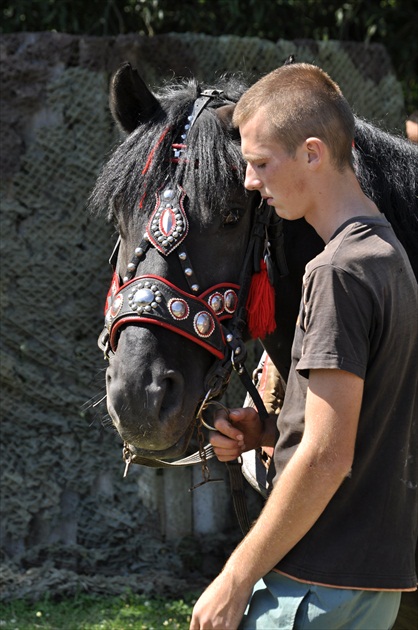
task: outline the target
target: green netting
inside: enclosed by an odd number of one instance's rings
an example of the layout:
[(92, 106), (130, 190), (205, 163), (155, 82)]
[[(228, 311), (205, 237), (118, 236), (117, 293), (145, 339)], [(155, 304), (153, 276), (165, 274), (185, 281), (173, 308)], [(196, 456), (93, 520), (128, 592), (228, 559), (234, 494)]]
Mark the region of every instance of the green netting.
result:
[[(119, 591), (112, 576), (131, 571), (138, 589), (141, 554), (148, 568), (165, 555), (164, 565), (175, 572), (181, 564), (176, 556), (167, 563), (171, 552), (158, 536), (158, 520), (138, 500), (138, 483), (142, 473), (138, 468), (123, 482), (120, 441), (107, 423), (103, 404), (93, 408), (88, 401), (102, 398), (104, 363), (95, 342), (102, 323), (102, 308), (110, 277), (107, 261), (113, 242), (112, 228), (87, 214), (86, 201), (104, 159), (118, 139), (108, 111), (107, 94), (109, 76), (125, 58), (140, 68), (145, 79), (153, 86), (174, 75), (194, 75), (208, 83), (225, 71), (242, 71), (252, 80), (277, 66), (292, 52), (301, 60), (321, 64), (339, 83), (357, 113), (393, 129), (404, 127), (402, 93), (383, 47), (333, 42), (271, 42), (249, 38), (173, 34), (149, 38), (131, 35), (115, 38), (91, 38), (47, 33), (3, 36), (0, 41), (2, 56), (1, 78), (2, 164), (1, 285), (2, 470), (1, 527), (3, 556), (6, 563), (3, 597), (39, 595), (51, 588), (68, 591), (80, 587), (77, 571), (93, 591)], [(245, 393), (234, 378), (226, 396), (229, 406), (240, 405)], [(253, 365), (260, 349), (252, 348)], [(92, 575), (102, 574), (100, 585)], [(19, 573), (31, 566), (32, 573)]]

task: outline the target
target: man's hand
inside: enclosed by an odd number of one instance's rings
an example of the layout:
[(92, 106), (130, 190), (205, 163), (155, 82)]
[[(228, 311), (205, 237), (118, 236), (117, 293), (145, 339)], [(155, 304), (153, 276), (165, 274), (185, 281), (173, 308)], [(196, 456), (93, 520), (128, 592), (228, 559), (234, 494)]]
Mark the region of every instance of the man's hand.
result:
[[(268, 446), (267, 429), (266, 424), (261, 421), (257, 412), (251, 407), (230, 410), (228, 418), (224, 410), (219, 411), (214, 422), (214, 426), (218, 432), (211, 432), (209, 438), (218, 460), (224, 462), (234, 460), (244, 452), (263, 446)], [(275, 424), (275, 420), (273, 418), (274, 428)]]
[(247, 586), (243, 587), (241, 583), (238, 584), (233, 574), (229, 572), (224, 572), (217, 577), (204, 592), (196, 603), (194, 608), (190, 626), (190, 630), (237, 630), (252, 592), (252, 587)]

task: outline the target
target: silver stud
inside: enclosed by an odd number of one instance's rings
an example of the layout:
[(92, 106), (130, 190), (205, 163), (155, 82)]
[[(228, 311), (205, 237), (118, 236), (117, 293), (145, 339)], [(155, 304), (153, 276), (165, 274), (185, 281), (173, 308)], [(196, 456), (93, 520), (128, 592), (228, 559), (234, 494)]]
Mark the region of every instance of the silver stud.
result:
[(226, 340), (229, 344), (233, 339), (233, 336), (230, 332), (228, 335), (227, 333)]
[(136, 265), (133, 263), (129, 263), (127, 266), (127, 270), (128, 272), (132, 272), (136, 269)]
[(138, 246), (135, 250), (135, 254), (137, 257), (141, 257), (144, 253), (144, 252), (143, 248), (139, 247)]
[(129, 282), (127, 281), (129, 280), (128, 276), (124, 276), (123, 279), (123, 283)]
[(193, 274), (193, 270), (191, 268), (187, 268), (185, 269), (185, 273), (187, 276), (191, 276)]
[(148, 288), (144, 289), (140, 289), (136, 291), (132, 298), (130, 302), (131, 307), (135, 309), (142, 307), (148, 306), (150, 304), (154, 301), (154, 293)]
[(174, 196), (174, 190), (170, 188), (168, 188), (163, 191), (163, 195), (162, 195), (164, 199), (172, 199)]
[(192, 291), (197, 292), (199, 289), (199, 285), (197, 284), (193, 284), (191, 287)]
[(184, 252), (180, 252), (179, 255), (179, 259), (184, 261), (187, 257), (186, 253)]

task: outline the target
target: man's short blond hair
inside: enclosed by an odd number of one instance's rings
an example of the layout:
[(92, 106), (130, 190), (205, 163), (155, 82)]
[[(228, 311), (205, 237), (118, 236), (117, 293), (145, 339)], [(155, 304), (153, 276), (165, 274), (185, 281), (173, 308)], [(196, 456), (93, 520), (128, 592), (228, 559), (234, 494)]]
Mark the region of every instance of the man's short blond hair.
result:
[(234, 125), (239, 127), (255, 115), (259, 110), (264, 108), (266, 113), (266, 125), (270, 125), (272, 133), (276, 139), (290, 155), (294, 156), (297, 148), (309, 137), (318, 137), (328, 146), (332, 161), (340, 171), (348, 166), (352, 168), (352, 146), (354, 134), (354, 116), (338, 85), (322, 69), (310, 64), (296, 63), (283, 66), (269, 73), (249, 88), (239, 100), (234, 112), (233, 121)]

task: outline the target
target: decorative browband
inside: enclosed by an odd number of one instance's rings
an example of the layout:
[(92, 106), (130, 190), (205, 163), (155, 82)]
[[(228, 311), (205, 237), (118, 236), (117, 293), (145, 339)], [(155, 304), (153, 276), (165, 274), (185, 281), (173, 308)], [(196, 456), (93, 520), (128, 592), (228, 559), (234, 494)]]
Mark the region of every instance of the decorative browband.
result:
[(219, 358), (225, 358), (225, 341), (221, 321), (232, 316), (237, 308), (239, 285), (230, 283), (216, 285), (197, 296), (185, 292), (160, 276), (149, 275), (136, 277), (119, 288), (119, 279), (115, 273), (107, 298), (105, 309), (105, 336), (109, 335), (111, 350), (116, 351), (118, 329), (125, 324), (135, 322), (150, 323), (164, 327), (194, 341)]

